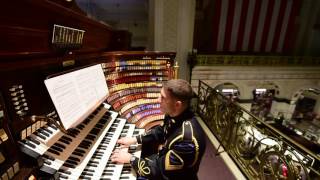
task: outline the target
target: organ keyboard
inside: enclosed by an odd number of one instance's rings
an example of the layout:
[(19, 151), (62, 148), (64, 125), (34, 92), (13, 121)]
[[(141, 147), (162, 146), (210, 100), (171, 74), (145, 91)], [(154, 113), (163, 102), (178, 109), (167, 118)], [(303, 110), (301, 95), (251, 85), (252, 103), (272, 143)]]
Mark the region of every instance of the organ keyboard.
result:
[[(137, 135), (145, 131), (142, 129), (135, 129), (135, 125), (127, 123), (125, 119), (117, 118), (118, 113), (110, 110), (101, 105), (87, 118), (83, 122), (73, 129), (69, 130), (67, 134), (63, 134), (58, 128), (51, 124), (48, 124), (36, 132), (30, 135), (23, 140), (19, 142), (22, 151), (36, 158), (40, 157), (44, 163), (40, 166), (40, 170), (59, 179), (120, 179), (121, 176), (136, 177), (133, 175), (128, 175), (126, 171), (122, 171), (123, 167), (127, 168), (127, 164), (125, 166), (112, 163), (108, 160), (115, 147), (117, 148), (116, 142), (120, 137)], [(132, 151), (133, 150), (137, 149), (137, 147), (133, 146), (126, 149), (131, 151), (137, 156), (139, 156), (139, 152)], [(126, 175), (122, 175), (122, 173), (126, 173)]]

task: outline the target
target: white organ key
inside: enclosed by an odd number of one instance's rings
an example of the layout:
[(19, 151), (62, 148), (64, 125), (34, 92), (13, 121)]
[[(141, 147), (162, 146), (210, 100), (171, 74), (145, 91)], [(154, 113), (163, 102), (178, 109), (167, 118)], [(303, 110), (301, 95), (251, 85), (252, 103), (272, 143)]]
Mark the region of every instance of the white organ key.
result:
[(122, 180), (121, 179), (131, 180), (135, 180), (137, 179), (136, 174), (136, 172), (132, 169), (130, 164), (125, 164), (124, 166), (124, 170), (121, 174), (120, 178), (118, 179)]
[[(97, 140), (96, 140), (91, 148), (86, 151), (84, 158), (80, 160), (80, 163), (75, 167), (77, 168), (67, 167), (63, 166), (62, 170), (71, 172), (71, 174), (61, 173), (63, 174), (62, 179), (64, 176), (66, 177), (74, 179), (83, 179), (80, 177), (83, 171), (86, 167), (88, 163), (92, 163), (95, 159), (91, 159), (95, 152), (101, 152), (102, 156), (102, 161), (98, 163), (97, 162), (97, 167), (94, 168), (95, 174), (97, 174), (98, 175), (91, 178), (94, 179), (99, 179), (99, 178), (102, 173), (103, 167), (106, 167), (105, 166), (107, 162), (106, 161), (110, 156), (115, 145), (118, 137), (120, 136), (121, 130), (122, 129), (124, 125), (126, 120), (122, 119), (116, 119), (120, 121), (119, 122), (115, 124), (113, 124), (109, 123), (107, 128), (105, 128), (103, 132), (97, 136)], [(104, 150), (97, 149), (107, 133), (111, 125), (112, 128), (112, 125), (116, 125), (115, 130), (113, 133), (108, 133), (113, 135), (110, 142), (108, 147)]]
[[(50, 164), (44, 164), (40, 169), (47, 172), (46, 170), (52, 168), (50, 169), (58, 170), (65, 162), (74, 150), (77, 149), (80, 143), (84, 141), (85, 138), (89, 133), (95, 126), (104, 115), (108, 109), (102, 108), (85, 127), (81, 131), (75, 138), (72, 137), (67, 135), (63, 135), (71, 139), (70, 145), (69, 143), (66, 148), (67, 150), (62, 153), (58, 155), (48, 152), (44, 153), (54, 158), (54, 160), (47, 159), (47, 160)], [(96, 134), (97, 138), (98, 137), (96, 142), (92, 142), (92, 145), (87, 149), (82, 149), (85, 151), (90, 151), (94, 150), (101, 140), (99, 137), (103, 137), (107, 131), (110, 127), (117, 115), (117, 113), (112, 111), (108, 111), (112, 114), (108, 118), (108, 120), (104, 125), (99, 134)], [(84, 153), (88, 156), (91, 154)]]
[[(40, 144), (35, 144), (27, 140), (25, 140), (19, 141), (19, 145), (20, 144), (25, 148), (21, 150), (24, 151), (24, 149), (26, 149), (30, 151), (25, 153), (29, 154), (30, 152), (34, 152), (38, 155), (42, 155), (46, 152), (50, 155), (52, 155), (46, 151), (63, 136), (68, 136), (63, 133), (56, 127), (53, 125), (47, 125), (43, 124), (44, 126), (40, 129), (39, 129), (34, 133), (30, 135), (30, 138), (34, 139), (36, 141), (40, 142)], [(103, 113), (107, 111), (104, 108)], [(91, 120), (92, 121), (95, 119)], [(94, 123), (96, 122), (91, 122)]]
[[(109, 160), (108, 164), (104, 166), (103, 172), (101, 176), (102, 179), (119, 179), (122, 171), (123, 165), (124, 164), (116, 164), (111, 162), (111, 160)], [(128, 132), (122, 133), (126, 136), (124, 137), (132, 137), (135, 127), (135, 125), (133, 124), (127, 124), (125, 125), (129, 128), (125, 129)], [(127, 151), (128, 151), (128, 148), (125, 148), (123, 149), (120, 150)], [(113, 171), (112, 173), (108, 173), (111, 171)]]
[[(47, 126), (37, 130), (35, 133), (31, 134), (23, 140), (19, 141), (19, 144), (23, 147), (22, 150), (23, 151), (27, 150), (26, 154), (30, 154), (30, 152), (36, 156), (38, 156), (44, 154), (54, 142), (55, 137), (59, 137), (62, 135), (58, 135), (60, 131), (52, 125), (54, 127), (51, 127)], [(50, 139), (52, 138), (53, 140)]]
[[(137, 176), (135, 171), (131, 166), (130, 164), (125, 164), (123, 168), (124, 168), (119, 179), (122, 180), (120, 179), (132, 180), (136, 180)], [(133, 156), (140, 157), (141, 155), (141, 145), (134, 145), (130, 146), (135, 148), (134, 152), (131, 152)], [(134, 134), (134, 136), (141, 134), (143, 134), (145, 131), (145, 129), (135, 129)], [(130, 170), (128, 173), (129, 168)]]

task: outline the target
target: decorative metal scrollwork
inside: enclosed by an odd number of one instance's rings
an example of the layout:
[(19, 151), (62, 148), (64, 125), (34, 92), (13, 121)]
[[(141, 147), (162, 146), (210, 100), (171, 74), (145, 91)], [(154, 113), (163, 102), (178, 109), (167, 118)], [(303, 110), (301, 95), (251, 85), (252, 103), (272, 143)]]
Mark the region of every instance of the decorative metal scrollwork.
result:
[[(265, 123), (237, 104), (231, 101), (206, 84), (200, 81), (199, 86), (197, 111), (199, 115), (220, 142), (220, 146), (223, 146), (225, 150), (233, 159), (249, 179), (261, 179), (265, 180), (274, 179), (320, 179), (320, 157), (307, 150), (280, 132)], [(222, 153), (219, 150), (217, 154)]]

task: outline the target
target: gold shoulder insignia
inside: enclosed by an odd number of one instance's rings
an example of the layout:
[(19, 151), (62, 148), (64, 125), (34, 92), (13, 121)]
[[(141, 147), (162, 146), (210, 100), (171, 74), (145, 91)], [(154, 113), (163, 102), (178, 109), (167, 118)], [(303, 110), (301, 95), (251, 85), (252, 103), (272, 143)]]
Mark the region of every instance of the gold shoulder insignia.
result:
[[(187, 121), (183, 123), (182, 129), (182, 133), (170, 142), (169, 146), (169, 150), (173, 144), (179, 141), (191, 141), (195, 146), (195, 152), (193, 161), (191, 165), (190, 165), (191, 167), (194, 166), (197, 161), (199, 157), (199, 145), (197, 139), (194, 137), (192, 124), (189, 122)], [(166, 159), (167, 161), (167, 156)], [(167, 166), (167, 163), (166, 164)]]
[(182, 158), (172, 150), (171, 150), (167, 152), (165, 159), (165, 170), (178, 170), (183, 168), (184, 164), (184, 162)]

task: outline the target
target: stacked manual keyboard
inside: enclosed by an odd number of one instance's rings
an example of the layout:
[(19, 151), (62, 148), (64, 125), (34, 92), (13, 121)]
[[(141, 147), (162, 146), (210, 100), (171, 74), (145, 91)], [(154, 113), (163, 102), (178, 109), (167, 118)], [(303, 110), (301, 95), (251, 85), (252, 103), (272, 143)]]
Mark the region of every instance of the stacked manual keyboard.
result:
[[(66, 134), (60, 131), (60, 129), (51, 124), (47, 124), (43, 127), (23, 140), (19, 142), (21, 151), (34, 158), (41, 159), (43, 163), (41, 163), (39, 169), (46, 174), (51, 176), (56, 179), (121, 179), (122, 176), (126, 175), (127, 171), (122, 171), (128, 167), (128, 165), (113, 164), (109, 159), (115, 148), (119, 148), (116, 142), (119, 138), (127, 136), (129, 137), (144, 132), (144, 129), (135, 129), (135, 124), (126, 124), (126, 120), (121, 118), (117, 118), (118, 113), (111, 111), (101, 105), (89, 116), (81, 123), (74, 128), (69, 130)], [(137, 156), (139, 156), (138, 148), (134, 146), (130, 146), (128, 149), (122, 149), (133, 153)], [(130, 178), (135, 179), (135, 175), (130, 173)]]

